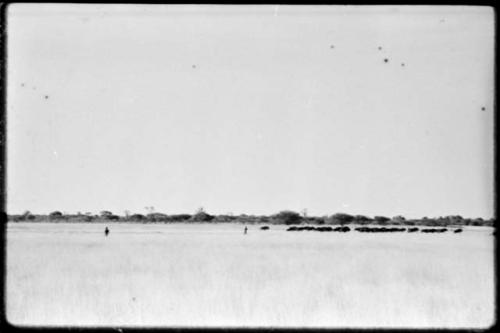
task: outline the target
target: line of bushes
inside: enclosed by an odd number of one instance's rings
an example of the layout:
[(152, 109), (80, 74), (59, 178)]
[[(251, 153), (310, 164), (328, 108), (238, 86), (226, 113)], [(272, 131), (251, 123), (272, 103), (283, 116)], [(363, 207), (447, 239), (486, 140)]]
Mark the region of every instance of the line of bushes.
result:
[(458, 215), (434, 218), (424, 217), (420, 219), (407, 219), (402, 216), (396, 216), (391, 218), (383, 216), (368, 217), (363, 215), (352, 215), (344, 213), (338, 213), (328, 216), (306, 216), (290, 210), (286, 210), (270, 216), (260, 215), (232, 215), (228, 214), (222, 215), (211, 215), (200, 209), (194, 214), (167, 214), (156, 212), (151, 212), (145, 215), (136, 213), (120, 216), (108, 211), (103, 211), (99, 214), (85, 213), (69, 214), (55, 211), (47, 215), (32, 214), (28, 211), (19, 215), (8, 215), (8, 221), (19, 222), (25, 221), (30, 222), (120, 222), (163, 223), (189, 222), (196, 223), (204, 222), (219, 223), (232, 222), (250, 224), (257, 224), (261, 223), (270, 224), (301, 225), (299, 224), (328, 225), (389, 225), (412, 226), (416, 225), (432, 227), (453, 226), (494, 226), (495, 219), (486, 220), (481, 218), (464, 218)]

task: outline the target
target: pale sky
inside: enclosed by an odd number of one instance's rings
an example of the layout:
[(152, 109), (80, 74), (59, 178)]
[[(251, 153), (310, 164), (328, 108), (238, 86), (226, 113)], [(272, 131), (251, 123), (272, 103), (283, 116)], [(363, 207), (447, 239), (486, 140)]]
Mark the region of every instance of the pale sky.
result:
[(306, 208), (310, 216), (340, 213), (414, 217), (452, 215), (489, 218), (494, 216), (494, 10), (488, 7), (384, 6), (236, 6), (94, 5), (48, 5), (16, 4), (8, 6), (7, 47), (7, 209), (8, 213), (65, 211), (70, 213), (109, 210), (122, 215), (124, 210), (145, 214), (147, 205), (166, 213), (194, 213), (200, 206), (210, 213), (272, 214), (285, 209), (299, 211)]

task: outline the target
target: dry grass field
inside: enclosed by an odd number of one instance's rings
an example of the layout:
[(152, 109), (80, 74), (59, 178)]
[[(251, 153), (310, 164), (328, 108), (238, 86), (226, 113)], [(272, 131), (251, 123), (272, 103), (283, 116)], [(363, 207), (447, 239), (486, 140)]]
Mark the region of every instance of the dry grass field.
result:
[(494, 323), (494, 238), (489, 227), (468, 227), (460, 234), (385, 233), (285, 232), (286, 226), (271, 226), (271, 230), (261, 231), (258, 226), (249, 226), (249, 233), (243, 236), (243, 226), (234, 224), (202, 225), (173, 224), (167, 225), (110, 224), (111, 234), (104, 238), (104, 224), (90, 224), (8, 223), (7, 230), (6, 308), (8, 321), (15, 325), (127, 326), (242, 327), (466, 327), (486, 328)]

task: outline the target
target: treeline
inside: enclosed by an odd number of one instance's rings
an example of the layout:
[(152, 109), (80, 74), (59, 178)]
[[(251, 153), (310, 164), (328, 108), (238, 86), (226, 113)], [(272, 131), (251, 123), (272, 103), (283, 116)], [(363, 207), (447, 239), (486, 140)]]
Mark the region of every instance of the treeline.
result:
[(352, 215), (344, 213), (338, 213), (328, 216), (309, 216), (292, 211), (282, 211), (273, 215), (248, 215), (244, 214), (238, 215), (212, 215), (200, 209), (194, 214), (176, 214), (170, 215), (157, 212), (151, 212), (147, 214), (127, 214), (120, 216), (108, 211), (103, 211), (98, 214), (87, 213), (65, 214), (59, 211), (55, 211), (47, 215), (32, 214), (28, 211), (19, 215), (9, 215), (8, 220), (14, 222), (124, 222), (154, 223), (201, 222), (221, 223), (230, 222), (250, 224), (281, 224), (292, 225), (303, 224), (326, 225), (347, 225), (351, 224), (362, 225), (398, 225), (447, 226), (451, 225), (464, 226), (494, 226), (495, 219), (469, 218), (464, 218), (458, 215), (433, 218), (424, 217), (419, 219), (407, 219), (402, 216), (387, 217), (379, 216), (370, 217), (362, 215)]

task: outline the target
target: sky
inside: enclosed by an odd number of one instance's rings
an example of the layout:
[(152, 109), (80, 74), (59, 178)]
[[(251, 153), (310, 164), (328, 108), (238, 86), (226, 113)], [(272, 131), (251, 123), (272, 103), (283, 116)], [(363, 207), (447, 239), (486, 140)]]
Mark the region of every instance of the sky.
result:
[(417, 217), (455, 216), (492, 218), (494, 213), (494, 9), (471, 6), (268, 6), (11, 4), (7, 10), (7, 213), (48, 213), (55, 210), (71, 213), (109, 211), (145, 213), (147, 206), (168, 214), (193, 213), (200, 207), (213, 214), (272, 214), (288, 209), (320, 216), (343, 212), (352, 214)]

